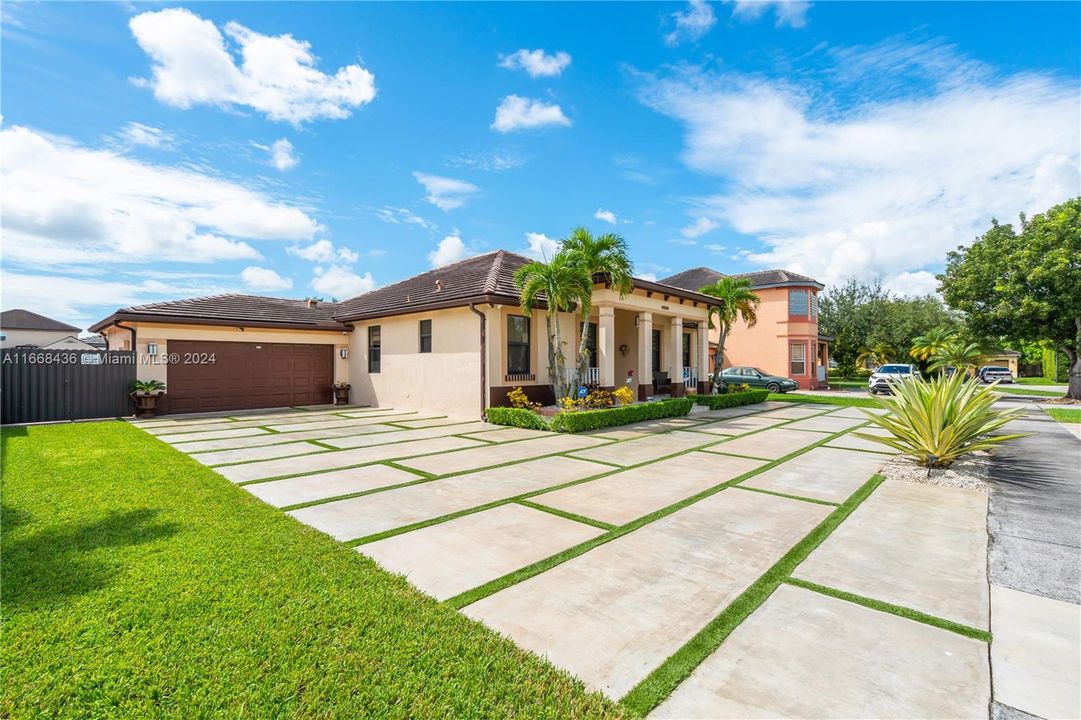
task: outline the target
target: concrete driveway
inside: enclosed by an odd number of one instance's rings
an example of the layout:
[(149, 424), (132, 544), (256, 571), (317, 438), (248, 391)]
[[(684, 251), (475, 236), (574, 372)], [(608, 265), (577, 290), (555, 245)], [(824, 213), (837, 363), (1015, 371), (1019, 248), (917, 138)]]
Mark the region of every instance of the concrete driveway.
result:
[(989, 699), (986, 494), (871, 479), (888, 458), (881, 447), (849, 435), (867, 420), (857, 409), (773, 402), (580, 435), (559, 435), (389, 408), (326, 408), (233, 416), (150, 420), (136, 424), (277, 508), (350, 546), (411, 583), (580, 677), (585, 684), (654, 717), (836, 716), (986, 717)]

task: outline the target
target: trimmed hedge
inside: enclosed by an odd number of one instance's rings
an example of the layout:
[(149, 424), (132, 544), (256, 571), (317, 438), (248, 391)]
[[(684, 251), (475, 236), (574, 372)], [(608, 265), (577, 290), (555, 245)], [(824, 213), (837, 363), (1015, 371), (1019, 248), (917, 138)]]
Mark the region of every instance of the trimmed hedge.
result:
[(551, 421), (551, 429), (561, 432), (574, 433), (662, 418), (688, 415), (693, 405), (693, 400), (689, 398), (674, 398), (663, 400), (604, 409), (558, 413)]
[(507, 407), (491, 407), (487, 409), (486, 416), (488, 422), (495, 424), (529, 429), (548, 430), (552, 429), (546, 419), (528, 409)]
[(706, 406), (714, 410), (764, 402), (769, 394), (769, 390), (749, 390), (747, 391), (714, 395), (698, 395), (694, 397), (695, 404)]

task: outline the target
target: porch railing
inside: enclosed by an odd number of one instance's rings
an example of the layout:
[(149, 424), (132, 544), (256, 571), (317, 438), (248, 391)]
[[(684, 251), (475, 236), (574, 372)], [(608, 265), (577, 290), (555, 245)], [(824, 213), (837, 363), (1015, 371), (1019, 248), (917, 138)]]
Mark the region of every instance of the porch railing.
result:
[(600, 372), (599, 367), (589, 367), (587, 371), (586, 382), (590, 385), (595, 385), (599, 384), (600, 380)]
[(698, 369), (695, 367), (689, 367), (685, 366), (682, 368), (683, 382), (687, 388), (696, 388), (698, 383)]

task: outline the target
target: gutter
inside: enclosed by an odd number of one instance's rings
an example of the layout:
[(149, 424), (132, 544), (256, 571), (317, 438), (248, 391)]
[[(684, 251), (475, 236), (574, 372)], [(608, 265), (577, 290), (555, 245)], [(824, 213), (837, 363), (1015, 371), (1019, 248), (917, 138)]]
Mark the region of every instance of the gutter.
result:
[(487, 388), (486, 349), (486, 316), (480, 311), (476, 309), (474, 302), (470, 302), (468, 307), (470, 311), (477, 315), (480, 319), (480, 397), (481, 419), (486, 419), (486, 411), (487, 403), (486, 392)]
[[(136, 328), (123, 325), (122, 326), (118, 320), (114, 320), (111, 325), (129, 332), (131, 336), (131, 351), (137, 353), (136, 340)], [(107, 348), (108, 350), (108, 343)]]

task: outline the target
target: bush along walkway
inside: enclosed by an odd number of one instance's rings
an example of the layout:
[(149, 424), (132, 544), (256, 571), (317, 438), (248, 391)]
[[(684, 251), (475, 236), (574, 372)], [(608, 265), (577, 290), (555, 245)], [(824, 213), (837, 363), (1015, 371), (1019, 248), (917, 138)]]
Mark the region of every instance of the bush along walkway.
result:
[[(678, 717), (752, 714), (966, 716), (988, 701), (987, 620), (972, 609), (987, 604), (987, 578), (966, 569), (983, 567), (984, 544), (963, 541), (986, 510), (984, 495), (924, 486), (897, 487), (874, 476), (888, 456), (844, 447), (846, 434), (866, 424), (858, 410), (814, 403), (771, 402), (667, 418), (575, 435), (555, 435), (535, 429), (397, 417), (354, 426), (323, 419), (315, 432), (342, 431), (313, 451), (219, 466), (226, 479), (367, 556), (452, 608), (482, 622), (581, 679), (588, 689), (601, 691), (628, 713)], [(757, 690), (755, 678), (786, 662), (793, 682)], [(913, 548), (940, 547), (932, 577)], [(270, 427), (298, 436), (312, 432), (281, 421)], [(246, 442), (226, 428), (219, 429), (223, 442)], [(798, 635), (770, 637), (788, 625), (799, 629)], [(949, 576), (945, 594), (934, 588)]]

